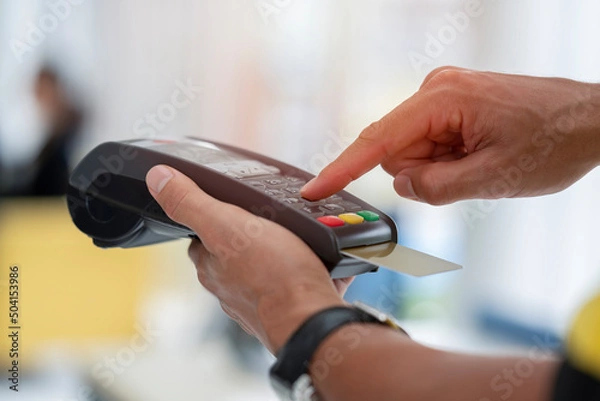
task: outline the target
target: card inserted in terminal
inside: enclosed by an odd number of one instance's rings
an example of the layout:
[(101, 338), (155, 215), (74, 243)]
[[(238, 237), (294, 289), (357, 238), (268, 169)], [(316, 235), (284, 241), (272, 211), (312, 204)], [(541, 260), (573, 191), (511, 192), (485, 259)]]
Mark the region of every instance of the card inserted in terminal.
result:
[(461, 269), (460, 265), (390, 242), (387, 243), (343, 249), (341, 251), (344, 255), (364, 261), (368, 263), (404, 274), (421, 277)]

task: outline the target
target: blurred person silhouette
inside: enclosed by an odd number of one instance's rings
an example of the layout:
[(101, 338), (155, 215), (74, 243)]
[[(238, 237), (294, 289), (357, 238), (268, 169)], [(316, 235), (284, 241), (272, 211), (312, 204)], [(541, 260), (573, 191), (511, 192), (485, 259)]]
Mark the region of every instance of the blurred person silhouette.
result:
[(32, 160), (14, 168), (2, 168), (3, 183), (2, 196), (59, 196), (65, 194), (70, 169), (69, 160), (74, 145), (79, 136), (84, 114), (80, 108), (75, 105), (59, 73), (47, 64), (42, 66), (35, 78), (33, 88), (34, 94), (42, 116), (44, 129), (42, 148)]
[(31, 166), (34, 173), (27, 195), (36, 196), (53, 196), (65, 194), (70, 169), (69, 161), (73, 146), (79, 135), (83, 116), (82, 111), (73, 104), (57, 72), (49, 66), (44, 66), (37, 75), (34, 89), (36, 98), (44, 117), (46, 124), (45, 142)]

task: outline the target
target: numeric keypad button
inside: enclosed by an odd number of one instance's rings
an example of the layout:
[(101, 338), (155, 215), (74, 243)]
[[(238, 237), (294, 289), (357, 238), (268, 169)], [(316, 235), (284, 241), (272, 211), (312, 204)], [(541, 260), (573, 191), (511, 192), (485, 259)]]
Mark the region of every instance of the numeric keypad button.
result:
[(296, 209), (301, 209), (305, 207), (304, 203), (297, 198), (284, 198), (286, 199), (282, 199), (281, 202)]
[(271, 197), (277, 198), (281, 198), (286, 197), (286, 194), (280, 190), (274, 189), (268, 189), (264, 191), (266, 192), (264, 193)]
[(282, 179), (276, 178), (268, 178), (261, 181), (269, 188), (274, 189), (281, 189), (287, 187), (288, 183)]
[(347, 211), (353, 212), (358, 211), (362, 209), (362, 207), (352, 202), (348, 201), (342, 201), (336, 203)]
[(318, 207), (312, 206), (306, 206), (301, 209), (301, 210), (306, 213), (312, 217), (319, 217), (324, 216), (325, 213)]
[(336, 204), (326, 204), (320, 207), (324, 212), (332, 214), (340, 214), (345, 212), (344, 208)]

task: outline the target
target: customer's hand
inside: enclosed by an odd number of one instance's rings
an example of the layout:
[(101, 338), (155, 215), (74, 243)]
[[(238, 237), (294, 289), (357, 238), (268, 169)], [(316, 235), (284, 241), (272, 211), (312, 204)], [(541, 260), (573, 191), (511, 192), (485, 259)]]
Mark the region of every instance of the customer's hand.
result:
[(462, 199), (534, 196), (556, 192), (568, 187), (600, 163), (600, 88), (596, 85), (561, 79), (531, 77), (472, 71), (449, 67), (434, 70), (426, 79), (419, 91), (379, 121), (367, 127), (349, 147), (314, 180), (305, 186), (301, 194), (310, 199), (324, 198), (338, 191), (379, 164), (395, 178), (394, 185), (399, 195), (437, 205), (451, 203)]
[(164, 166), (156, 166), (148, 172), (147, 181), (150, 192), (171, 219), (192, 229), (202, 241), (193, 240), (188, 252), (197, 269), (198, 277), (203, 286), (218, 297), (225, 312), (236, 321), (249, 333), (255, 336), (273, 352), (277, 351), (294, 331), (312, 314), (327, 307), (344, 304), (341, 296), (350, 280), (337, 280), (333, 282), (321, 261), (303, 241), (282, 226), (251, 214), (238, 207), (218, 201), (204, 193), (193, 181), (174, 169)]

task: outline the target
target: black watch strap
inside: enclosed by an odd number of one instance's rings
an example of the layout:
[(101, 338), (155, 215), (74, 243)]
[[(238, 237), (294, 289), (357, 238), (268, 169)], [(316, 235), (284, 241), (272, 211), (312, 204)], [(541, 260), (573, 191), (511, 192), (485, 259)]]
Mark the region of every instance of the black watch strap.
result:
[(270, 370), (270, 376), (281, 386), (289, 389), (303, 375), (307, 373), (310, 361), (318, 348), (328, 336), (344, 325), (355, 323), (374, 323), (383, 324), (377, 318), (359, 309), (349, 306), (326, 309), (312, 316), (295, 332), (277, 354), (277, 361)]

